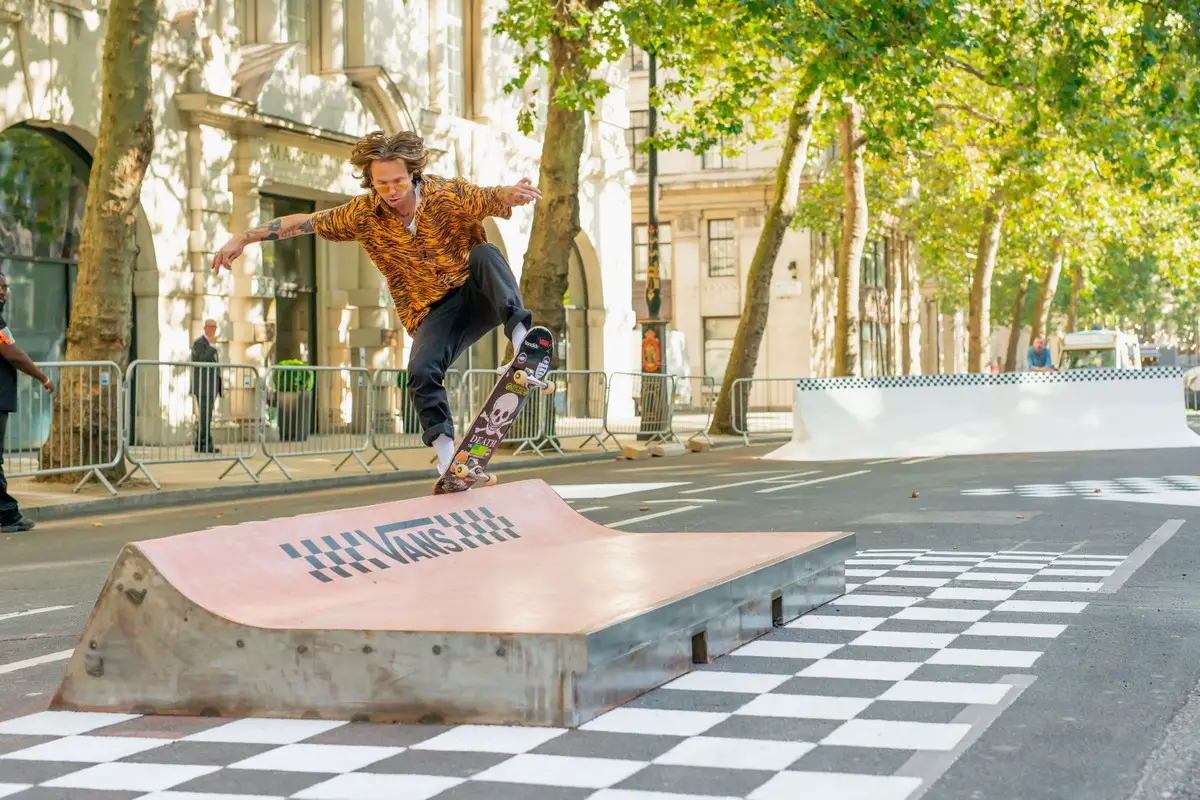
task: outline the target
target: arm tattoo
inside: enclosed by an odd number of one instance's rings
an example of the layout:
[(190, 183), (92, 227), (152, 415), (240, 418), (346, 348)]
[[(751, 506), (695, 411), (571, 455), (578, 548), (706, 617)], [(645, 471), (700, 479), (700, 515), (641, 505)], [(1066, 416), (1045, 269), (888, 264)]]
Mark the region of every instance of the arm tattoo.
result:
[(313, 217), (309, 217), (297, 226), (295, 230), (297, 234), (312, 234), (314, 231)]
[(294, 224), (285, 228), (283, 218), (276, 218), (267, 223), (251, 229), (246, 232), (246, 236), (252, 241), (275, 241), (299, 235), (314, 233), (312, 217), (310, 216), (298, 224)]

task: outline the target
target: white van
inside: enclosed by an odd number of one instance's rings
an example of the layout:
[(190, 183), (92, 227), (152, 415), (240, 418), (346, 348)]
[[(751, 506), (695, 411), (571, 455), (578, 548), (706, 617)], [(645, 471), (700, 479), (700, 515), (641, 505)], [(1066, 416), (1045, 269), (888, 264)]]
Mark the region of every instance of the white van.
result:
[(1139, 340), (1135, 335), (1111, 330), (1091, 330), (1072, 332), (1064, 335), (1061, 341), (1058, 370), (1097, 369), (1139, 370), (1142, 366)]

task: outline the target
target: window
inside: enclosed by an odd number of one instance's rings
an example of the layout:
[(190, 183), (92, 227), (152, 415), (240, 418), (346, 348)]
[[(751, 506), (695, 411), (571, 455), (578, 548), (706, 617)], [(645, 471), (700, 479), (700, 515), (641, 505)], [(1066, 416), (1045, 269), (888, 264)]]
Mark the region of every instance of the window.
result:
[(728, 165), (723, 153), (724, 141), (723, 135), (713, 148), (703, 153), (701, 157), (702, 163), (702, 169), (725, 169)]
[[(633, 280), (638, 281), (645, 281), (647, 277), (648, 253), (648, 224), (634, 224), (633, 229), (634, 252), (633, 253), (634, 269)], [(672, 242), (671, 223), (659, 223), (659, 276), (661, 281), (671, 280), (673, 271)]]
[(645, 172), (648, 167), (648, 153), (638, 150), (637, 146), (648, 138), (649, 132), (649, 110), (630, 110), (630, 126), (626, 133), (631, 163), (636, 172)]
[(462, 118), (466, 113), (466, 71), (465, 0), (443, 0), (444, 4), (445, 46), (443, 56), (447, 94), (446, 113)]
[(714, 219), (708, 221), (708, 276), (713, 277), (735, 276), (736, 272), (734, 229), (734, 219)]
[(648, 69), (648, 60), (646, 52), (637, 46), (631, 46), (627, 55), (627, 63), (630, 71), (644, 71)]
[(309, 22), (309, 0), (280, 0), (279, 11), (279, 42), (298, 43), (298, 49), (302, 54), (307, 52), (310, 39)]
[(719, 385), (724, 377), (739, 322), (739, 317), (711, 317), (703, 319), (704, 333), (704, 376), (713, 378)]
[(886, 271), (885, 267), (886, 251), (886, 243), (881, 240), (865, 242), (861, 263), (861, 284), (865, 287), (886, 287)]

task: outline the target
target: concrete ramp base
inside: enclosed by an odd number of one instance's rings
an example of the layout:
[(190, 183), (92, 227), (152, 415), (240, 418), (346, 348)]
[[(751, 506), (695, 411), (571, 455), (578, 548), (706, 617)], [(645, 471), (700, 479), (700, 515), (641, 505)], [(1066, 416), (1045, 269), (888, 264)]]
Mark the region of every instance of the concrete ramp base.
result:
[(855, 551), (852, 533), (719, 533), (643, 534), (609, 530), (578, 515), (543, 481), (525, 481), (463, 493), (214, 529), (126, 545), (113, 567), (52, 702), (51, 708), (154, 714), (286, 717), (382, 721), (577, 726), (844, 593), (844, 561)]
[(898, 376), (877, 378), (816, 378), (797, 381), (792, 440), (763, 458), (792, 461), (833, 461), (979, 454), (1034, 453), (1199, 447), (1200, 437), (1188, 427), (1184, 402), (1183, 371), (1177, 367), (1140, 370), (1081, 370), (1062, 373), (1013, 373)]

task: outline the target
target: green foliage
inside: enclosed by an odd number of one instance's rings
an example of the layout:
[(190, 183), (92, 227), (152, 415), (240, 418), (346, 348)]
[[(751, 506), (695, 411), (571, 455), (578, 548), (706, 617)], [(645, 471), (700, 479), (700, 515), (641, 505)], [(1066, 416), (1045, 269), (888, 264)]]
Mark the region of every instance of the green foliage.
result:
[(304, 361), (297, 359), (287, 359), (278, 362), (277, 366), (283, 368), (272, 372), (272, 387), (277, 392), (304, 392), (311, 391), (315, 384), (315, 370), (297, 369), (308, 365)]

